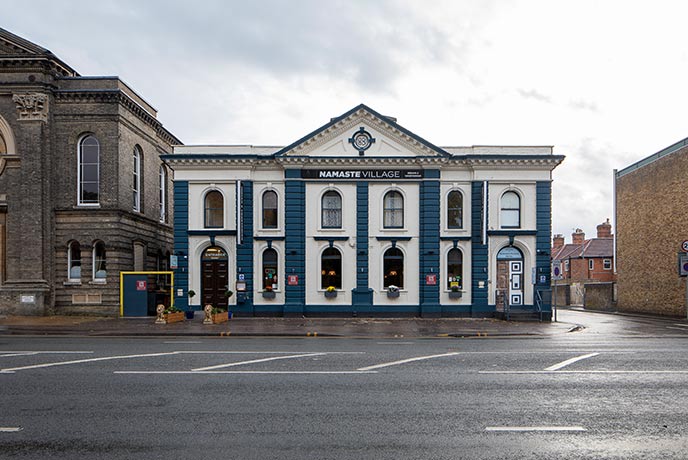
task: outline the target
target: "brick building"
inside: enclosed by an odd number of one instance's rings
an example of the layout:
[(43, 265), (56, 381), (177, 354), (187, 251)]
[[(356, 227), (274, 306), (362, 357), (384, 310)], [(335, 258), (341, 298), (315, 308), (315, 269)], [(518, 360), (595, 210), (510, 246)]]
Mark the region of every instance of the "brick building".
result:
[(171, 145), (181, 143), (156, 120), (156, 110), (117, 77), (83, 77), (49, 51), (0, 28), (0, 313), (91, 312), (119, 314), (119, 271), (164, 268), (172, 246), (172, 183), (169, 171), (160, 159), (160, 155), (171, 151)]
[(609, 219), (597, 226), (597, 237), (586, 239), (585, 234), (581, 229), (576, 229), (572, 236), (571, 244), (566, 244), (563, 235), (559, 234), (553, 236), (552, 260), (561, 262), (563, 279), (557, 282), (558, 286), (564, 285), (568, 288), (566, 293), (567, 304), (583, 304), (584, 286), (590, 283), (609, 283), (615, 281), (614, 266), (614, 244)]
[(678, 275), (678, 256), (684, 240), (688, 240), (688, 195), (686, 191), (688, 184), (688, 137), (630, 166), (615, 172), (615, 186), (617, 241), (618, 309), (622, 311), (651, 313), (672, 316), (686, 316), (685, 281)]

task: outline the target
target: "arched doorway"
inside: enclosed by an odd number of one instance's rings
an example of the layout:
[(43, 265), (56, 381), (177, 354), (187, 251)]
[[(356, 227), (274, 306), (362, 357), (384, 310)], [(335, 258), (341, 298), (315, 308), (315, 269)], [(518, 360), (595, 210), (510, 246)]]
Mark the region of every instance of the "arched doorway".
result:
[(210, 304), (214, 307), (227, 307), (228, 299), (225, 295), (228, 284), (228, 260), (227, 253), (221, 248), (216, 246), (212, 246), (203, 251), (201, 258), (201, 262), (202, 270), (201, 275), (202, 279), (201, 294), (202, 305)]
[(523, 284), (524, 280), (523, 259), (523, 255), (519, 249), (512, 246), (501, 248), (497, 256), (497, 278), (496, 307), (497, 311), (505, 311), (505, 305), (518, 306), (523, 305)]

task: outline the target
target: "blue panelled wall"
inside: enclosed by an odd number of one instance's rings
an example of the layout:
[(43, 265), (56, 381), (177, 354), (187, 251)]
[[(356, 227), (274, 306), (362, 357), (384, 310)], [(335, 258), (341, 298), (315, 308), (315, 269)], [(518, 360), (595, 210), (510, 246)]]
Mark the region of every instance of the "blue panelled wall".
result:
[(477, 181), (472, 182), (471, 197), (471, 234), (472, 258), (471, 262), (472, 278), (472, 301), (471, 316), (485, 316), (486, 313), (494, 311), (494, 306), (488, 306), (488, 270), (489, 266), (488, 253), (488, 247), (483, 240), (483, 220), (488, 210), (487, 205), (483, 206), (484, 186), (483, 182)]
[(239, 192), (241, 195), (241, 204), (242, 208), (239, 213), (240, 218), (237, 223), (237, 227), (241, 226), (242, 241), (237, 241), (236, 251), (237, 255), (237, 277), (243, 277), (246, 284), (246, 293), (241, 293), (237, 292), (237, 305), (236, 309), (238, 314), (252, 315), (255, 313), (253, 305), (253, 285), (254, 281), (253, 264), (253, 183), (250, 181), (242, 181)]
[[(285, 193), (285, 257), (286, 261), (285, 268), (285, 297), (284, 316), (300, 316), (304, 315), (305, 299), (305, 219), (306, 215), (305, 206), (305, 182), (293, 178), (300, 177), (300, 170), (286, 170)], [(296, 276), (296, 284), (289, 284), (289, 276)]]
[[(174, 253), (178, 259), (178, 268), (174, 270), (175, 274), (174, 286), (175, 290), (175, 306), (181, 310), (186, 310), (189, 304), (188, 291), (189, 282), (188, 277), (189, 263), (188, 238), (189, 218), (188, 220), (189, 192), (188, 181), (174, 181)], [(200, 291), (192, 301), (200, 302)], [(181, 292), (182, 296), (177, 296), (177, 292)]]
[(551, 231), (551, 181), (540, 181), (536, 183), (536, 226), (537, 230), (536, 239), (536, 271), (537, 277), (536, 290), (544, 292), (542, 296), (543, 301), (541, 306), (544, 320), (550, 320), (552, 315), (551, 302), (549, 292), (551, 277), (550, 251)]
[[(439, 297), (442, 284), (439, 274), (440, 262), (440, 170), (425, 170), (426, 180), (420, 183), (420, 262), (419, 285), (420, 314), (424, 317), (439, 317), (441, 313)], [(425, 277), (434, 274), (438, 276), (435, 284), (428, 284)]]

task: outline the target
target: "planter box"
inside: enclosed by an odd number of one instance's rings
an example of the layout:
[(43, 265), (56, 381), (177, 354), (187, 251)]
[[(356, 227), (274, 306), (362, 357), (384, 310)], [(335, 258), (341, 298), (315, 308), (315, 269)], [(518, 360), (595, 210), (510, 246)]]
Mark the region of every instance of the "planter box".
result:
[(273, 291), (263, 291), (262, 293), (262, 297), (266, 299), (275, 299), (276, 295), (277, 294)]
[(226, 322), (229, 320), (229, 312), (226, 311), (221, 313), (213, 314), (211, 316), (213, 324), (218, 324)]
[(398, 291), (387, 291), (387, 297), (390, 298), (398, 298), (400, 294), (400, 292)]
[(185, 312), (181, 311), (179, 312), (169, 313), (164, 315), (165, 321), (166, 325), (167, 324), (184, 321), (185, 319)]
[(462, 298), (462, 292), (460, 291), (449, 291), (448, 295), (450, 299), (458, 299)]
[(336, 292), (338, 291), (325, 291), (324, 294), (325, 298), (336, 298), (338, 293)]

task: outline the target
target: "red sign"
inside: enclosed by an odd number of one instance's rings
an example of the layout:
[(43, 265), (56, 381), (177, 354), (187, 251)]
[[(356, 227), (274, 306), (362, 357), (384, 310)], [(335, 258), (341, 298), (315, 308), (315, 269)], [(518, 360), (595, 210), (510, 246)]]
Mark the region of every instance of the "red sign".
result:
[(426, 274), (426, 285), (436, 285), (437, 283), (437, 274), (433, 273), (434, 274)]
[(298, 284), (298, 275), (288, 275), (287, 278), (287, 284), (293, 286), (299, 285)]
[(139, 291), (146, 291), (147, 287), (147, 281), (143, 280), (137, 280), (136, 283), (136, 290)]

